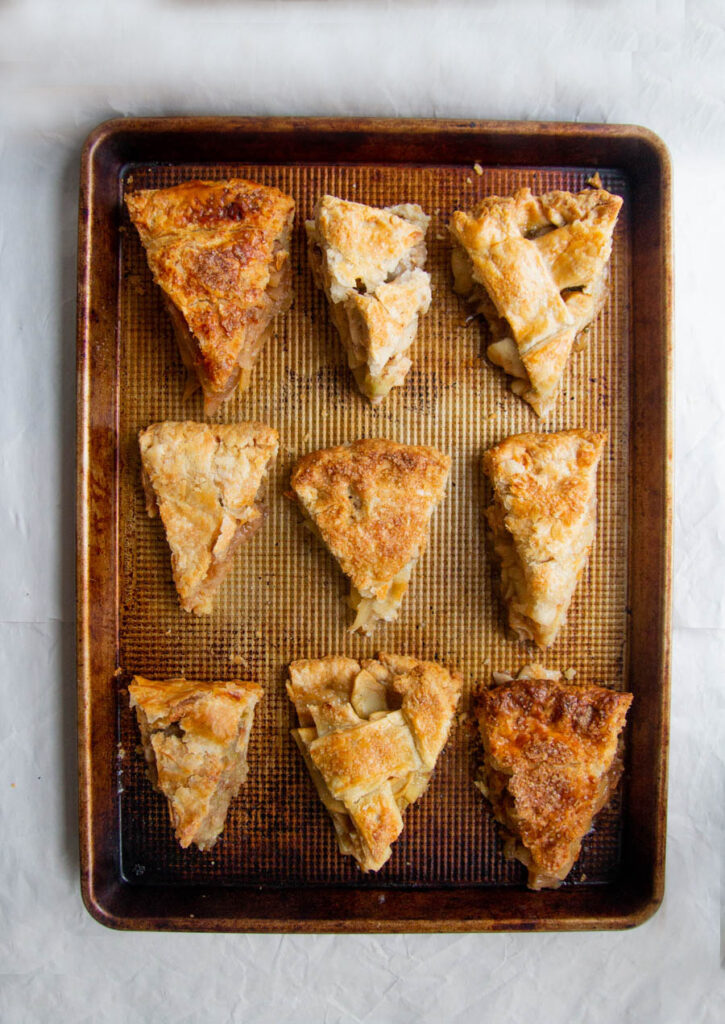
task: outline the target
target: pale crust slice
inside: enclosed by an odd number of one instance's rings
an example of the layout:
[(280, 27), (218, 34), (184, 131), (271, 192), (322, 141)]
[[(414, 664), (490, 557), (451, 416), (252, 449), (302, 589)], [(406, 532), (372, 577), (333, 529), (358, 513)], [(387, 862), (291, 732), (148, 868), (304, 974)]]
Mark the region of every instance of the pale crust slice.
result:
[(247, 776), (247, 751), (255, 707), (263, 692), (258, 684), (238, 680), (205, 683), (188, 681), (182, 678), (158, 682), (136, 676), (129, 686), (130, 706), (135, 708), (150, 778), (154, 787), (166, 797), (171, 821), (180, 845), (185, 848), (194, 843), (202, 852), (213, 846), (224, 827), (230, 802), (238, 793)]
[(450, 466), (450, 457), (431, 447), (407, 445), (380, 439), (356, 441), (346, 445), (310, 453), (297, 462), (291, 477), (292, 488), (316, 532), (352, 582), (351, 605), (358, 612), (352, 631), (360, 629), (370, 635), (378, 620), (394, 621), (416, 562), (426, 548), (431, 515), (443, 497)]
[(341, 852), (354, 856), (363, 871), (377, 871), (391, 856), (391, 846), (403, 829), (402, 812), (425, 791), (438, 758), (447, 741), (462, 685), (461, 677), (438, 664), (380, 652), (376, 660), (362, 661), (333, 656), (317, 660), (292, 662), (287, 692), (296, 709), (300, 726), (292, 731), (321, 799), (332, 818)]
[(596, 472), (607, 434), (582, 430), (571, 430), (548, 434), (522, 434), (509, 437), (484, 454), (483, 469), (493, 485), (493, 503), (485, 512), (492, 535), (494, 553), (501, 565), (501, 593), (507, 606), (509, 626), (520, 640), (532, 640), (542, 649), (553, 643), (563, 623), (578, 581), (587, 563), (595, 532), (596, 518)]
[(418, 205), (410, 204), (380, 209), (326, 195), (318, 201), (313, 220), (306, 222), (311, 264), (316, 282), (328, 298), (331, 317), (338, 331), (360, 390), (374, 404), (381, 402), (394, 386), (402, 384), (411, 366), (407, 352), (415, 339), (420, 315), (427, 313), (431, 300), (430, 275), (423, 270), (426, 258), (425, 236), (430, 219)]
[(143, 479), (149, 517), (160, 514), (171, 551), (173, 576), (182, 606), (187, 612), (210, 614), (215, 592), (230, 569), (235, 550), (262, 526), (266, 512), (262, 499), (262, 487), (278, 449), (278, 432), (263, 424), (247, 423), (213, 426), (199, 423), (167, 421), (150, 426), (139, 435)]
[(555, 402), (562, 375), (578, 337), (597, 315), (606, 299), (606, 279), (614, 229), (623, 199), (598, 188), (576, 194), (558, 191), (536, 197), (526, 187), (510, 197), (487, 196), (471, 214), (456, 210), (449, 225), (455, 246), (452, 256), (455, 289), (476, 305), (476, 312), (485, 315), (493, 339), (486, 352), (490, 360), (512, 376), (511, 389), (525, 399), (540, 417), (547, 416)]
[(180, 351), (191, 380), (186, 394), (200, 385), (204, 390), (205, 413), (211, 416), (239, 385), (242, 390), (249, 386), (252, 369), (270, 332), (274, 316), (287, 310), (292, 301), (289, 249), (295, 202), (277, 189), (241, 179), (221, 181), (192, 181), (169, 188), (134, 192), (126, 196), (126, 205), (143, 243), (154, 280), (164, 291)]
[(566, 877), (580, 853), (582, 840), (591, 828), (594, 816), (608, 803), (617, 785), (622, 769), (619, 740), (633, 696), (594, 685), (570, 685), (551, 679), (521, 678), (478, 693), (475, 709), (484, 749), (484, 761), (479, 787), (490, 800), (496, 819), (505, 827), (505, 855), (519, 859), (529, 870), (528, 883), (531, 889), (557, 888)]

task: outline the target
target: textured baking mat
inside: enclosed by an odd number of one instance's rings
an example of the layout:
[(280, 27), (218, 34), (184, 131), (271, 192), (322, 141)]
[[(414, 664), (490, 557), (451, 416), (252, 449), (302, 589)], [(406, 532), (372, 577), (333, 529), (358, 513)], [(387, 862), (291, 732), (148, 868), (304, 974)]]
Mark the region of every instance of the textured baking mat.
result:
[[(210, 617), (197, 618), (182, 612), (172, 583), (169, 552), (160, 521), (147, 518), (139, 479), (138, 430), (163, 419), (204, 420), (200, 393), (182, 402), (184, 372), (159, 291), (153, 281), (138, 237), (124, 209), (121, 220), (120, 348), (120, 566), (119, 787), (122, 871), (129, 882), (148, 883), (407, 885), (522, 884), (524, 868), (505, 859), (488, 806), (473, 784), (477, 745), (465, 716), (472, 685), (490, 680), (493, 669), (515, 671), (529, 660), (577, 672), (576, 679), (624, 689), (627, 600), (629, 263), (627, 183), (619, 173), (599, 169), (604, 186), (626, 199), (615, 233), (608, 301), (590, 330), (587, 348), (571, 358), (555, 410), (543, 425), (484, 357), (484, 329), (452, 291), (446, 225), (454, 208), (471, 208), (479, 197), (530, 186), (534, 192), (583, 188), (592, 169), (493, 169), (472, 167), (155, 165), (128, 168), (123, 189), (169, 186), (193, 178), (247, 177), (288, 191), (298, 202), (292, 254), (296, 299), (260, 358), (250, 390), (231, 399), (214, 418), (221, 422), (256, 420), (273, 425), (281, 435), (280, 455), (269, 489), (270, 514), (263, 530), (238, 554)], [(405, 828), (386, 867), (368, 877), (338, 853), (332, 826), (290, 736), (293, 713), (284, 689), (285, 667), (292, 659), (338, 653), (363, 659), (383, 649), (456, 665), (466, 679), (463, 712), (425, 796), (405, 813)], [(558, 641), (545, 653), (506, 639), (485, 544), (483, 513), (486, 496), (480, 469), (482, 451), (513, 432), (575, 428), (605, 429), (610, 436), (598, 475), (599, 524), (592, 556)], [(379, 626), (373, 639), (347, 633), (352, 616), (343, 602), (349, 585), (334, 562), (303, 527), (297, 509), (285, 496), (292, 465), (304, 452), (364, 437), (435, 445), (453, 456), (447, 496), (434, 517), (428, 550), (416, 569), (397, 623)], [(319, 195), (326, 192), (375, 205), (416, 202), (432, 215), (428, 244), (434, 298), (412, 351), (413, 367), (405, 383), (374, 409), (358, 392), (308, 265), (303, 224)], [(250, 744), (248, 782), (232, 805), (223, 836), (209, 853), (179, 849), (170, 827), (165, 802), (149, 785), (125, 686), (133, 672), (160, 679), (183, 675), (192, 679), (253, 678), (265, 687)], [(616, 877), (620, 847), (620, 797), (600, 815), (567, 884), (606, 882)]]

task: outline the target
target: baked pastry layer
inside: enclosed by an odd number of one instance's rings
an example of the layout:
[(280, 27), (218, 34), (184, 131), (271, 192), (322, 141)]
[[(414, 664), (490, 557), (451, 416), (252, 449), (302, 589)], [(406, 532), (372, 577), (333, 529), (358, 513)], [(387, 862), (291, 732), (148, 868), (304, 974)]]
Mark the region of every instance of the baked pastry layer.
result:
[(185, 848), (194, 843), (202, 852), (213, 846), (224, 827), (230, 802), (237, 794), (247, 775), (247, 751), (255, 707), (263, 692), (257, 684), (238, 680), (205, 683), (188, 681), (182, 678), (156, 682), (136, 675), (129, 686), (130, 706), (135, 708), (150, 778), (154, 787), (167, 798), (171, 822), (180, 845)]
[(243, 389), (250, 385), (251, 371), (268, 336), (274, 316), (289, 309), (292, 299), (289, 248), (295, 205), (293, 199), (276, 189), (241, 179), (219, 181), (191, 181), (171, 188), (137, 191), (126, 196), (126, 205), (143, 243), (154, 280), (164, 291), (181, 354), (190, 376), (191, 392), (199, 385), (204, 389), (205, 413), (211, 416), (239, 385)]
[(356, 441), (346, 445), (309, 453), (296, 464), (291, 477), (291, 484), (301, 506), (321, 539), (352, 583), (350, 604), (358, 612), (352, 630), (361, 630), (370, 635), (377, 621), (395, 619), (415, 564), (426, 548), (431, 515), (443, 497), (451, 459), (433, 447), (406, 445), (382, 439)]
[(623, 199), (598, 188), (575, 193), (557, 191), (535, 197), (527, 187), (506, 198), (495, 196), (485, 198), (472, 213), (456, 210), (449, 225), (454, 242), (452, 261), (455, 290), (469, 299), (488, 322), (492, 340), (487, 349), (488, 358), (512, 377), (511, 389), (526, 400), (540, 417), (545, 417), (554, 405), (564, 370), (576, 340), (601, 309), (606, 296), (606, 274), (611, 252), (612, 236)]
[(391, 856), (391, 846), (403, 829), (402, 812), (425, 791), (439, 755), (447, 741), (461, 689), (461, 677), (438, 664), (380, 652), (376, 660), (358, 661), (334, 655), (320, 659), (292, 662), (286, 691), (295, 706), (300, 726), (292, 731), (321, 799), (332, 818), (341, 852), (355, 857), (363, 871), (377, 871)]
[(229, 570), (234, 551), (261, 527), (266, 513), (262, 498), (263, 484), (278, 449), (278, 432), (264, 424), (246, 423), (213, 426), (199, 423), (165, 421), (150, 426), (139, 435), (143, 480), (149, 517), (160, 514), (171, 551), (173, 576), (182, 606), (187, 611), (202, 615), (211, 613), (214, 594)]
[(423, 270), (427, 254), (425, 236), (430, 218), (414, 203), (380, 209), (326, 195), (317, 202), (313, 220), (306, 222), (311, 264), (316, 283), (326, 293), (332, 319), (338, 331), (360, 390), (376, 405), (395, 387), (402, 384), (412, 364), (407, 353), (416, 336), (419, 316), (427, 312), (431, 302), (430, 275)]
[(594, 685), (570, 685), (551, 679), (520, 678), (480, 692), (476, 700), (476, 714), (484, 749), (484, 762), (479, 786), (490, 801), (496, 818), (505, 827), (507, 856), (519, 859), (528, 869), (528, 884), (532, 890), (560, 886), (579, 855), (583, 838), (591, 828), (593, 818), (611, 798), (623, 770), (618, 741), (633, 696)]
[(596, 516), (596, 471), (607, 435), (579, 429), (548, 434), (527, 433), (509, 437), (484, 454), (483, 469), (493, 485), (493, 503), (486, 512), (495, 554), (501, 565), (501, 593), (507, 606), (509, 626), (520, 640), (532, 640), (542, 649), (553, 643), (563, 623), (578, 581), (587, 563), (595, 532)]

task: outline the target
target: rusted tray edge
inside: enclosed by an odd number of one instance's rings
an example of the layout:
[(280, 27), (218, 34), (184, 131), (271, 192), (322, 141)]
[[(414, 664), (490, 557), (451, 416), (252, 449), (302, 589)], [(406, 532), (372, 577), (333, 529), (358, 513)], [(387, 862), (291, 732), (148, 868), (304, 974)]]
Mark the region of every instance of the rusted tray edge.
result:
[[(672, 351), (671, 300), (671, 194), (669, 158), (664, 144), (653, 133), (639, 127), (463, 121), (388, 121), (377, 119), (181, 119), (135, 119), (107, 122), (90, 135), (83, 150), (79, 228), (78, 316), (77, 553), (79, 784), (82, 893), (88, 910), (98, 921), (115, 928), (247, 931), (441, 931), (620, 928), (636, 925), (650, 917), (662, 899), (664, 881), (665, 824), (669, 695), (669, 632), (670, 628), (672, 441), (671, 373)], [(660, 642), (656, 653), (651, 651), (660, 685), (659, 760), (654, 803), (660, 824), (650, 878), (626, 914), (538, 916), (534, 923), (515, 914), (487, 913), (484, 899), (482, 913), (458, 912), (447, 900), (446, 915), (435, 918), (420, 916), (396, 918), (353, 914), (348, 919), (237, 914), (225, 916), (116, 913), (112, 891), (97, 885), (100, 871), (93, 833), (101, 812), (98, 774), (94, 777), (92, 747), (94, 729), (92, 691), (94, 663), (99, 664), (99, 642), (108, 654), (116, 645), (115, 623), (91, 614), (91, 589), (99, 552), (93, 550), (96, 504), (93, 473), (114, 466), (113, 428), (118, 409), (113, 406), (99, 433), (91, 400), (94, 349), (103, 331), (115, 340), (115, 311), (95, 309), (91, 259), (101, 229), (92, 221), (98, 194), (98, 156), (105, 143), (123, 133), (171, 133), (204, 129), (222, 135), (236, 127), (265, 134), (307, 128), (323, 133), (358, 132), (372, 133), (380, 140), (391, 134), (410, 136), (442, 131), (507, 137), (512, 133), (534, 140), (556, 138), (560, 133), (586, 140), (636, 139), (646, 147), (657, 164), (659, 178), (662, 248), (657, 274), (662, 300), (660, 370), (664, 387), (660, 390), (664, 463), (661, 469), (658, 524), (662, 535), (659, 600), (655, 602)], [(441, 900), (438, 889), (425, 892), (431, 908)], [(111, 628), (112, 644), (107, 633), (98, 626)], [(537, 153), (537, 163), (547, 165)]]

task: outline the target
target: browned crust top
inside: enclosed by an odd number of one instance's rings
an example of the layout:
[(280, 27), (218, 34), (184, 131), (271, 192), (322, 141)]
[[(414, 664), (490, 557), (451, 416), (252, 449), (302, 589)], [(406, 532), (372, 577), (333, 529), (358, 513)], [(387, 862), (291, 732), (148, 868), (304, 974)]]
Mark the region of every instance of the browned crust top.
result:
[(551, 433), (526, 433), (510, 436), (486, 452), (483, 457), (483, 470), (492, 481), (497, 497), (505, 497), (506, 512), (513, 517), (526, 518), (532, 517), (539, 521), (544, 517), (556, 518), (563, 523), (572, 522), (584, 514), (591, 496), (591, 471), (598, 462), (608, 434), (581, 429), (575, 429)]
[(489, 794), (498, 818), (523, 844), (531, 858), (534, 870), (561, 880), (566, 875), (595, 814), (606, 801), (619, 775), (618, 742), (632, 698), (631, 694), (619, 693), (594, 685), (569, 685), (551, 680), (518, 680), (481, 692), (476, 697), (475, 710), (483, 743)]
[(432, 447), (407, 445), (381, 439), (355, 441), (350, 444), (309, 453), (298, 462), (292, 473), (291, 485), (304, 509), (314, 521), (324, 541), (354, 585), (361, 591), (389, 581), (413, 558), (421, 554), (426, 547), (429, 521), (436, 504), (442, 499), (450, 465), (450, 457)]
[(221, 390), (233, 373), (248, 330), (265, 318), (270, 301), (265, 293), (272, 273), (279, 273), (289, 258), (288, 245), (280, 242), (291, 224), (295, 207), (293, 199), (279, 190), (239, 178), (216, 182), (195, 180), (165, 189), (141, 190), (124, 197), (132, 220), (139, 232), (155, 280), (182, 313), (199, 346), (204, 373), (213, 390)]

